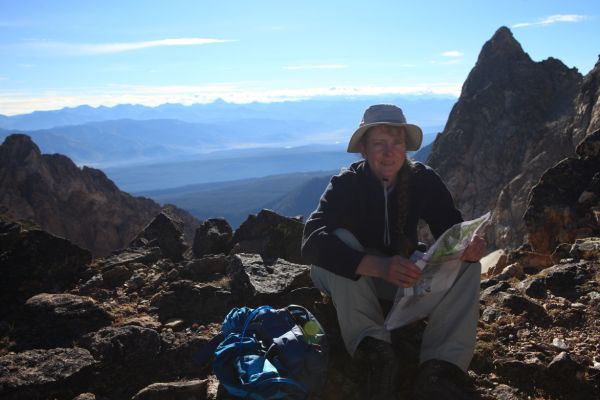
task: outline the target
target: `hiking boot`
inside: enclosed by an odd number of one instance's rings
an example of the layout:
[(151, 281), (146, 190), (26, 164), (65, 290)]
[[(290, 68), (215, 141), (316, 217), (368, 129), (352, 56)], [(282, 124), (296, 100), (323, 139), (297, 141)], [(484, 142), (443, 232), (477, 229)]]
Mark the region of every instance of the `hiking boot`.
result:
[(445, 361), (436, 359), (432, 359), (425, 362), (420, 366), (416, 380), (413, 396), (414, 400), (437, 400), (441, 399), (450, 400), (469, 400), (474, 398), (472, 390), (470, 390), (468, 377), (460, 368), (452, 363)]
[(367, 337), (362, 340), (357, 349), (355, 354), (355, 358), (365, 362), (368, 368), (367, 373), (367, 381), (368, 399), (375, 400), (385, 400), (396, 399), (396, 383), (398, 367), (398, 362), (393, 348), (390, 343), (370, 337)]

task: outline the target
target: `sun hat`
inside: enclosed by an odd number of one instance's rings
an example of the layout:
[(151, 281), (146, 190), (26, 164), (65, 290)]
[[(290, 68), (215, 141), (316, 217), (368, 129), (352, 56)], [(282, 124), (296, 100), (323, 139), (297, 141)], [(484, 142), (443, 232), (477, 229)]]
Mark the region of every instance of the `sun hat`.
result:
[(423, 136), (421, 128), (413, 124), (408, 124), (401, 109), (395, 105), (383, 104), (377, 104), (369, 107), (364, 113), (363, 118), (358, 128), (353, 134), (348, 145), (347, 152), (352, 153), (360, 153), (360, 142), (366, 131), (370, 128), (379, 125), (387, 125), (404, 127), (406, 134), (406, 150), (411, 151), (415, 151), (419, 149), (421, 145)]

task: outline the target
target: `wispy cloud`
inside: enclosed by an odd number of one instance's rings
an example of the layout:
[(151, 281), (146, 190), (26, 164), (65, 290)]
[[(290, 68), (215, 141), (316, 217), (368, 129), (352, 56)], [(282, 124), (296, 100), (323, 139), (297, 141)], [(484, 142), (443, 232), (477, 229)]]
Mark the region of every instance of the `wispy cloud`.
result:
[(182, 46), (189, 46), (210, 44), (230, 42), (234, 40), (230, 40), (207, 38), (176, 38), (174, 39), (165, 39), (149, 41), (108, 43), (98, 44), (85, 44), (61, 42), (49, 41), (28, 41), (26, 45), (34, 47), (72, 55), (91, 55), (117, 53), (159, 47)]
[(285, 70), (312, 70), (333, 69), (343, 69), (348, 67), (347, 65), (339, 64), (319, 64), (317, 65), (299, 65), (283, 66), (284, 71)]
[(426, 83), (408, 86), (370, 86), (318, 87), (299, 89), (282, 88), (274, 89), (247, 83), (222, 83), (200, 86), (151, 86), (113, 85), (106, 87), (47, 91), (43, 93), (7, 92), (0, 92), (0, 114), (11, 115), (27, 113), (38, 110), (50, 110), (87, 104), (93, 106), (114, 106), (118, 104), (140, 104), (155, 106), (166, 103), (194, 104), (211, 102), (219, 98), (232, 103), (263, 102), (267, 103), (308, 99), (317, 96), (349, 96), (400, 95), (420, 95), (433, 94), (459, 96), (462, 83)]
[(588, 19), (589, 17), (584, 15), (570, 14), (558, 14), (541, 18), (534, 22), (528, 22), (518, 23), (511, 26), (511, 28), (519, 28), (537, 26), (547, 26), (558, 23), (574, 23), (581, 22)]
[(440, 54), (443, 56), (446, 57), (461, 57), (465, 54), (459, 51), (454, 50), (452, 51), (446, 51)]

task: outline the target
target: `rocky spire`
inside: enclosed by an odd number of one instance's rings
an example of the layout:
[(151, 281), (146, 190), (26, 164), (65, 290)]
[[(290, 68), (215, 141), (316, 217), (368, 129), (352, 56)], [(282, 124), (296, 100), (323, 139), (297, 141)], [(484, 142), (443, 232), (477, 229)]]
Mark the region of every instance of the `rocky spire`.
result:
[(575, 143), (567, 132), (574, 113), (574, 101), (579, 91), (582, 77), (575, 69), (570, 69), (557, 59), (535, 62), (525, 53), (508, 28), (502, 26), (483, 47), (476, 65), (469, 74), (457, 103), (453, 108), (443, 133), (434, 142), (428, 162), (445, 179), (465, 218), (473, 218), (495, 208), (494, 231), (490, 238), (498, 247), (517, 245), (522, 242), (524, 231), (522, 220), (529, 190), (545, 170), (561, 159), (574, 153)]

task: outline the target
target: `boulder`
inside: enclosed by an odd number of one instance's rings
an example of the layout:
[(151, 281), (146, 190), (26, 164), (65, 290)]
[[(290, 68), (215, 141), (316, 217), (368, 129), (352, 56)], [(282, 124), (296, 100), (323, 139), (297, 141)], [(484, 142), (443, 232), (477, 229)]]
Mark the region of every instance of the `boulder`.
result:
[(203, 222), (196, 230), (192, 248), (193, 254), (195, 257), (199, 258), (207, 254), (229, 253), (233, 245), (232, 242), (233, 232), (231, 227), (227, 221), (223, 218), (212, 218)]
[(209, 284), (200, 284), (187, 280), (181, 280), (169, 283), (165, 290), (155, 295), (151, 300), (151, 304), (162, 322), (164, 322), (172, 318), (180, 318), (189, 323), (196, 322), (202, 323), (216, 319), (220, 320), (224, 314), (229, 310), (231, 303), (231, 293), (225, 288)]
[(0, 357), (0, 398), (7, 400), (38, 400), (60, 398), (72, 398), (84, 388), (88, 387), (92, 369), (97, 362), (87, 350), (75, 347), (71, 348), (37, 349), (14, 354), (10, 354)]
[(183, 255), (187, 248), (183, 235), (183, 223), (175, 217), (165, 212), (161, 212), (145, 227), (143, 231), (138, 234), (134, 240), (130, 243), (130, 247), (149, 247), (158, 246), (161, 250), (163, 255), (175, 262), (177, 262), (183, 259)]
[(225, 276), (227, 267), (229, 263), (229, 257), (222, 254), (217, 255), (207, 255), (201, 258), (192, 260), (184, 264), (181, 269), (181, 273), (184, 278), (196, 281), (209, 281), (213, 279)]
[(7, 310), (7, 305), (21, 303), (27, 298), (40, 292), (60, 292), (72, 288), (86, 269), (91, 260), (91, 255), (89, 251), (82, 249), (67, 240), (57, 237), (39, 229), (26, 227), (22, 224), (0, 220), (0, 249), (2, 253), (0, 260), (0, 300), (5, 306), (2, 310)]
[(230, 279), (230, 285), (232, 293), (236, 299), (255, 304), (272, 301), (278, 298), (294, 289), (302, 287), (313, 286), (310, 277), (310, 267), (306, 265), (296, 264), (280, 259), (273, 263), (265, 261), (259, 254), (237, 254), (232, 257), (227, 271)]
[(52, 347), (69, 345), (83, 335), (111, 324), (113, 316), (100, 306), (92, 298), (70, 294), (52, 294), (42, 293), (28, 299), (24, 306), (24, 320), (22, 328), (26, 331), (26, 336), (34, 338), (37, 346)]
[(132, 366), (136, 364), (147, 364), (152, 363), (161, 350), (161, 341), (160, 336), (155, 330), (132, 325), (115, 327), (112, 326), (103, 328), (95, 332), (84, 335), (79, 341), (80, 346), (89, 350), (95, 359), (105, 364), (109, 363), (121, 366)]
[(256, 215), (250, 215), (246, 221), (244, 221), (236, 231), (232, 239), (234, 244), (233, 253), (250, 253), (259, 254), (266, 258), (271, 259), (282, 258), (291, 262), (300, 264), (303, 262), (300, 253), (302, 234), (304, 226), (300, 219), (284, 217), (270, 210), (263, 209)]

